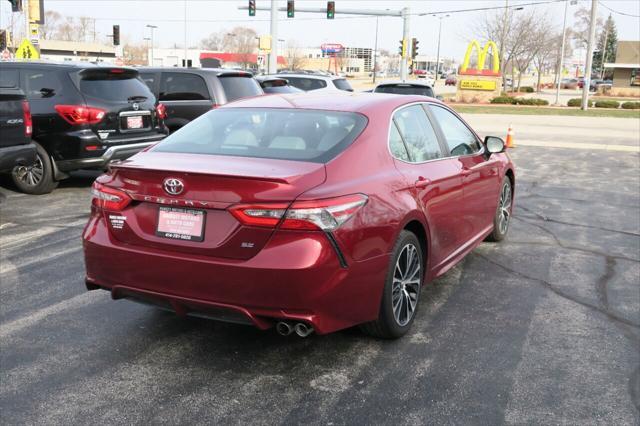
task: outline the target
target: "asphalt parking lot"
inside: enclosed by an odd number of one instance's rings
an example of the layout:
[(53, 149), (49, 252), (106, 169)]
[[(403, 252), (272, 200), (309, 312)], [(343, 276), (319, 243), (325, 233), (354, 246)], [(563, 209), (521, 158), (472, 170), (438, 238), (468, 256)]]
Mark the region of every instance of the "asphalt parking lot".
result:
[(86, 292), (80, 235), (88, 214), (89, 188), (96, 174), (82, 171), (51, 194), (34, 198), (1, 188), (0, 345), (0, 404), (3, 424), (302, 424), (639, 424), (640, 418), (640, 160), (638, 153), (521, 146), (511, 152), (518, 169), (515, 216), (507, 240), (500, 244), (484, 243), (453, 270), (426, 288), (412, 332), (398, 341), (376, 341), (354, 329), (305, 339), (194, 318), (184, 318), (126, 301), (112, 302), (107, 291)]

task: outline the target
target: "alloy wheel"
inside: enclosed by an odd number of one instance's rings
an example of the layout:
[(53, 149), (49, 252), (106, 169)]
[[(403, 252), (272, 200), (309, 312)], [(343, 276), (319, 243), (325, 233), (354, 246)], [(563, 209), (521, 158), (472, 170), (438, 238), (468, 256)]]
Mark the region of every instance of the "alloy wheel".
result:
[(501, 234), (505, 234), (507, 231), (511, 214), (511, 203), (512, 205), (511, 186), (507, 181), (503, 186), (500, 198), (499, 205), (499, 211), (498, 224), (499, 230)]
[(41, 159), (39, 155), (38, 155), (34, 164), (29, 166), (19, 166), (15, 168), (13, 172), (17, 179), (29, 186), (36, 186), (41, 182), (44, 175), (44, 167)]
[(421, 265), (417, 248), (412, 244), (408, 244), (403, 247), (396, 262), (393, 278), (392, 291), (392, 303), (394, 318), (398, 325), (404, 326), (410, 322), (415, 312), (420, 289)]

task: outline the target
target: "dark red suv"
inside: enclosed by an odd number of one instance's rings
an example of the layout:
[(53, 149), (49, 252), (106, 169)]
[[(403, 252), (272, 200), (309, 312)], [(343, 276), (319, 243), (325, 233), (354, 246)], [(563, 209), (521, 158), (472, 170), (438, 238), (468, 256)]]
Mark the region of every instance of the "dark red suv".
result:
[(180, 315), (192, 315), (254, 325), (264, 330), (275, 325), (280, 334), (326, 333), (360, 324), (368, 332), (379, 337), (399, 337), (407, 331), (414, 318), (422, 285), (445, 273), (484, 239), (501, 240), (507, 233), (513, 203), (514, 169), (500, 138), (487, 137), (483, 142), (455, 112), (436, 100), (415, 96), (334, 93), (330, 95), (276, 95), (239, 101), (208, 112), (153, 147), (114, 166), (94, 183), (91, 216), (83, 234), (88, 289), (107, 289), (115, 299), (126, 298), (171, 309)]

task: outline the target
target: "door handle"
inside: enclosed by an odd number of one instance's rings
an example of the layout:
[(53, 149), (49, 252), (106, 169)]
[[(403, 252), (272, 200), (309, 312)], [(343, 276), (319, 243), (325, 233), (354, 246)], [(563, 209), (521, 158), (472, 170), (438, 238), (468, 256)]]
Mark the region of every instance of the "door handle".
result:
[(424, 176), (419, 176), (414, 185), (415, 185), (416, 188), (423, 188), (428, 186), (431, 184), (431, 180), (428, 179), (423, 177)]

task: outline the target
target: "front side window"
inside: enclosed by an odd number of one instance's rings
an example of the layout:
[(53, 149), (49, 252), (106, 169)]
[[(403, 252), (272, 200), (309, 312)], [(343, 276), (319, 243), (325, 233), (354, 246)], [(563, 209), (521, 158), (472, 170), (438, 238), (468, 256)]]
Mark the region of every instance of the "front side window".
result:
[(453, 156), (468, 155), (481, 151), (481, 146), (475, 135), (461, 120), (448, 110), (438, 106), (431, 106), (430, 108), (434, 115), (443, 133), (450, 152)]
[(154, 147), (152, 151), (165, 152), (222, 155), (317, 162), (323, 163), (329, 161), (349, 146), (366, 126), (367, 120), (363, 115), (354, 113), (312, 110), (255, 108), (222, 108), (208, 112), (169, 136)]
[(192, 100), (209, 100), (209, 93), (204, 79), (198, 75), (189, 73), (162, 73), (159, 97), (159, 101)]
[(427, 117), (426, 113), (421, 105), (413, 105), (397, 111), (394, 115), (393, 119), (406, 146), (410, 161), (417, 163), (432, 160), (443, 157), (442, 151), (439, 144), (436, 134)]

